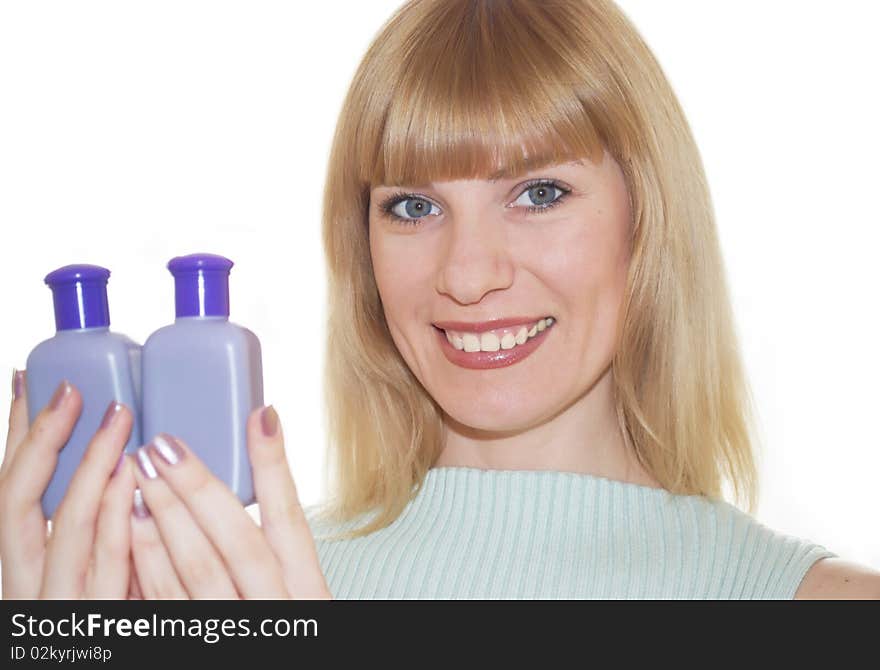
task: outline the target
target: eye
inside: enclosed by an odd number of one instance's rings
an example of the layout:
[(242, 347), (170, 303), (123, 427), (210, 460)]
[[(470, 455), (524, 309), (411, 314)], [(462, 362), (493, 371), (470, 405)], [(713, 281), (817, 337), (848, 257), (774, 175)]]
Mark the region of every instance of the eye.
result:
[(429, 215), (437, 215), (431, 210), (437, 206), (424, 198), (415, 194), (400, 193), (392, 196), (381, 203), (379, 207), (381, 212), (385, 215), (404, 224), (411, 223), (415, 225), (419, 220)]
[(570, 191), (562, 187), (556, 182), (545, 180), (525, 184), (525, 189), (517, 199), (511, 206), (521, 205), (526, 207), (527, 211), (537, 213), (546, 211), (560, 203)]
[[(399, 192), (390, 196), (379, 204), (380, 214), (398, 224), (417, 226), (428, 216), (439, 214), (439, 207), (424, 197), (414, 193)], [(563, 201), (570, 191), (555, 181), (543, 179), (531, 182), (523, 185), (524, 189), (519, 197), (509, 207), (525, 206), (525, 210), (530, 213), (543, 213), (556, 206)]]

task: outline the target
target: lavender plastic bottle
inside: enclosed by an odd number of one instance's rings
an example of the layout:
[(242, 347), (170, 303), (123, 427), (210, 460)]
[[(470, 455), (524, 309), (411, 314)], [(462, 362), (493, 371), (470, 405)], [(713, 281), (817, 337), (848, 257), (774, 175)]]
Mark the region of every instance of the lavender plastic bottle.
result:
[(66, 379), (80, 391), (83, 401), (81, 414), (67, 442), (59, 453), (55, 471), (41, 500), (44, 517), (51, 518), (62, 499), (90, 440), (98, 429), (107, 406), (113, 401), (121, 402), (132, 411), (134, 422), (125, 450), (132, 451), (141, 444), (139, 408), (141, 346), (128, 337), (111, 332), (107, 294), (107, 282), (111, 271), (95, 265), (68, 265), (49, 273), (44, 280), (53, 292), (56, 334), (36, 346), (28, 356), (26, 377), (29, 423), (33, 422), (40, 410), (46, 406), (58, 385)]
[(247, 452), (246, 424), (249, 414), (263, 404), (261, 348), (257, 337), (249, 330), (229, 321), (229, 273), (233, 263), (227, 258), (210, 254), (194, 254), (171, 259), (167, 266), (174, 278), (176, 318), (174, 323), (155, 331), (145, 342), (143, 352), (143, 414), (144, 436), (148, 441), (161, 432), (181, 438), (218, 478), (227, 484), (245, 506), (255, 501), (251, 467)]

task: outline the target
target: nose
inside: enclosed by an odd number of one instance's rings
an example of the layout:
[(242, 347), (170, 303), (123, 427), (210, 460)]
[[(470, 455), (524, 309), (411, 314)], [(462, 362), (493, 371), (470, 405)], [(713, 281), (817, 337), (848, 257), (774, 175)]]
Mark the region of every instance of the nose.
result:
[(445, 228), (447, 235), (445, 249), (437, 274), (436, 288), (439, 293), (446, 295), (463, 305), (478, 303), (489, 292), (511, 287), (514, 277), (514, 263), (511, 255), (504, 221), (485, 216), (469, 215), (453, 221)]

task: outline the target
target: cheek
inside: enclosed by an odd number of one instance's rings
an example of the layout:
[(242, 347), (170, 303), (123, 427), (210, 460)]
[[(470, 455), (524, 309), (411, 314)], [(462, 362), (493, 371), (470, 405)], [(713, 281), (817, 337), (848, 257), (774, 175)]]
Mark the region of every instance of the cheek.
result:
[(570, 227), (570, 234), (557, 239), (549, 253), (545, 245), (540, 261), (543, 282), (551, 287), (561, 302), (562, 318), (568, 320), (570, 327), (562, 327), (559, 332), (565, 339), (564, 349), (569, 352), (579, 352), (582, 359), (575, 367), (589, 373), (611, 359), (616, 340), (618, 319), (624, 296), (629, 258), (628, 250), (620, 227), (594, 218), (590, 223)]
[(402, 320), (420, 304), (424, 303), (425, 288), (429, 279), (428, 270), (431, 266), (418, 244), (406, 244), (407, 236), (378, 236), (371, 238), (370, 242), (373, 271), (377, 286), (389, 323), (394, 321), (396, 315), (401, 315)]
[(540, 252), (538, 257), (543, 276), (570, 302), (569, 307), (573, 307), (601, 294), (620, 292), (623, 288), (628, 262), (628, 256), (624, 238), (618, 226), (595, 219), (587, 224), (567, 226), (568, 234), (556, 238), (550, 247), (546, 243), (535, 249)]
[(434, 336), (434, 330), (429, 328), (430, 314), (426, 310), (431, 306), (426, 298), (432, 289), (430, 269), (433, 265), (433, 261), (426, 250), (404, 236), (381, 236), (378, 240), (371, 240), (371, 252), (373, 271), (384, 314), (393, 343), (409, 368), (422, 384), (427, 386), (429, 382), (424, 373), (425, 338)]

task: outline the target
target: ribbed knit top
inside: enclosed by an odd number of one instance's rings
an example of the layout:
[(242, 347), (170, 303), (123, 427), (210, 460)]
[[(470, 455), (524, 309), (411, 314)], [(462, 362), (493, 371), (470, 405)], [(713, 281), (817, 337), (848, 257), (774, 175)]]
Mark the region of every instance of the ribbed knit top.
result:
[(358, 526), (370, 513), (346, 524), (332, 525), (315, 518), (316, 505), (305, 508), (323, 571), (335, 599), (791, 599), (810, 566), (820, 558), (838, 556), (818, 544), (773, 531), (729, 503), (700, 496), (674, 495), (665, 490), (578, 473), (551, 471), (488, 470), (462, 467), (440, 467), (429, 470), (421, 490), (390, 526), (355, 540), (329, 540), (326, 535)]

